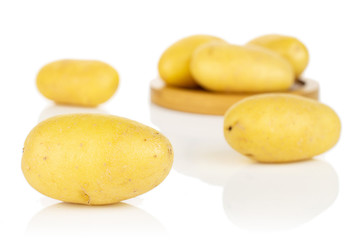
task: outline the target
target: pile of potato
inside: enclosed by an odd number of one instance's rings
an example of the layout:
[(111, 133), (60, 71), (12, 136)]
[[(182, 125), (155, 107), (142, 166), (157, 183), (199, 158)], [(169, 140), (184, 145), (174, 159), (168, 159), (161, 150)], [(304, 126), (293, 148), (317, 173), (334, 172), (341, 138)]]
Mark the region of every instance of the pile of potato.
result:
[(230, 44), (219, 38), (207, 35), (195, 35), (180, 40), (165, 50), (160, 59), (158, 66), (160, 76), (165, 83), (171, 86), (183, 88), (193, 88), (200, 87), (206, 90), (216, 92), (251, 93), (258, 94), (251, 97), (246, 98), (232, 106), (226, 113), (224, 117), (224, 136), (230, 146), (240, 153), (260, 162), (291, 162), (309, 159), (328, 150), (334, 146), (339, 139), (341, 124), (338, 116), (331, 108), (317, 101), (298, 96), (275, 92), (285, 92), (291, 87), (307, 66), (309, 59), (309, 53), (304, 44), (294, 37), (278, 35), (266, 35), (254, 39), (243, 46)]
[(165, 50), (160, 59), (158, 66), (160, 77), (169, 85), (178, 87), (191, 88), (199, 86), (207, 90), (218, 92), (265, 92), (284, 91), (290, 88), (293, 84), (296, 78), (299, 77), (306, 67), (309, 60), (309, 54), (304, 44), (297, 39), (293, 37), (278, 35), (266, 35), (255, 39), (243, 46), (230, 44), (219, 38), (207, 35), (195, 35), (180, 40)]

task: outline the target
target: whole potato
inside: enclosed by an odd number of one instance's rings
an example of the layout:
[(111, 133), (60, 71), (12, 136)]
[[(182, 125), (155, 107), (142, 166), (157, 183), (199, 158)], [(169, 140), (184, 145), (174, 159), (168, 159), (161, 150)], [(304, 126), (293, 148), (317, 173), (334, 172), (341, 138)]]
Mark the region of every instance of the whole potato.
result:
[(299, 77), (305, 69), (308, 64), (309, 60), (309, 54), (307, 49), (305, 45), (300, 41), (296, 38), (287, 36), (273, 34), (261, 36), (252, 40), (247, 44), (251, 45), (255, 45), (263, 47), (268, 49), (274, 51), (282, 56), (289, 61), (293, 68), (295, 73), (295, 77)]
[(36, 84), (39, 90), (44, 96), (58, 103), (65, 104), (85, 106), (96, 106), (108, 100), (116, 92), (119, 82), (119, 76), (115, 69), (103, 62), (92, 60), (59, 60), (46, 65), (38, 72)]
[(22, 171), (29, 184), (41, 193), (52, 198), (67, 202), (91, 205), (101, 205), (114, 203), (137, 196), (150, 190), (160, 184), (168, 174), (171, 168), (173, 160), (173, 151), (170, 142), (161, 134), (152, 128), (128, 119), (109, 115), (95, 114), (70, 114), (50, 118), (40, 123), (29, 133), (24, 145), (22, 161)]
[(293, 71), (289, 63), (279, 55), (263, 48), (248, 46), (242, 46), (218, 43), (210, 43), (198, 48), (194, 53), (190, 65), (190, 69), (193, 76), (197, 83), (207, 90), (222, 92), (256, 92), (281, 91), (289, 89), (293, 84), (295, 79)]
[(224, 134), (227, 141), (233, 149), (241, 153), (261, 162), (288, 162), (309, 159), (330, 149), (336, 144), (339, 138), (341, 125), (337, 114), (329, 107), (317, 101), (302, 97), (288, 94), (263, 94), (247, 98), (239, 102), (230, 108), (225, 115), (224, 124)]
[(224, 41), (221, 39), (213, 36), (205, 35), (194, 35), (182, 39), (178, 41), (165, 50), (160, 59), (158, 64), (158, 68), (160, 76), (167, 84), (174, 86), (180, 87), (191, 88), (197, 86), (197, 85), (190, 73), (189, 66), (191, 57), (195, 49), (204, 44), (209, 42), (218, 41)]

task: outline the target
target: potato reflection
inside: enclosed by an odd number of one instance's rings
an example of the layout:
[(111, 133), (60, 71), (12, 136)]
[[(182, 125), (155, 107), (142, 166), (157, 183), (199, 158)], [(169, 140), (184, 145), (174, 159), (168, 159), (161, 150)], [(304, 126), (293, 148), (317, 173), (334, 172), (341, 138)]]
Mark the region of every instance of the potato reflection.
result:
[(223, 116), (217, 116), (186, 113), (166, 109), (152, 104), (150, 108), (151, 118), (152, 123), (159, 127), (160, 131), (168, 137), (173, 146), (175, 155), (174, 164), (174, 169), (186, 175), (198, 178), (208, 183), (216, 185), (224, 185), (230, 176), (238, 170), (242, 165), (253, 164), (253, 162), (247, 158), (242, 156), (233, 150), (226, 142), (223, 136)]
[(133, 236), (139, 236), (153, 234), (160, 235), (164, 234), (165, 230), (161, 223), (152, 216), (144, 211), (128, 204), (122, 203), (105, 206), (88, 206), (64, 203), (59, 203), (45, 208), (32, 218), (28, 225), (27, 234), (32, 235), (66, 235), (81, 234), (82, 236), (87, 235), (111, 235), (115, 233), (119, 236), (126, 236), (130, 234)]
[(40, 122), (54, 116), (55, 116), (63, 114), (84, 113), (96, 113), (105, 114), (107, 113), (104, 109), (97, 107), (98, 108), (72, 106), (67, 105), (63, 105), (53, 104), (45, 108), (41, 113), (39, 117), (39, 122)]
[(223, 198), (224, 210), (232, 222), (242, 228), (257, 230), (274, 230), (287, 229), (298, 226), (309, 221), (328, 208), (336, 199), (338, 192), (338, 178), (336, 172), (328, 163), (314, 159), (313, 161), (293, 163), (294, 164), (270, 165), (258, 164), (245, 166), (237, 171), (229, 180), (224, 189)]

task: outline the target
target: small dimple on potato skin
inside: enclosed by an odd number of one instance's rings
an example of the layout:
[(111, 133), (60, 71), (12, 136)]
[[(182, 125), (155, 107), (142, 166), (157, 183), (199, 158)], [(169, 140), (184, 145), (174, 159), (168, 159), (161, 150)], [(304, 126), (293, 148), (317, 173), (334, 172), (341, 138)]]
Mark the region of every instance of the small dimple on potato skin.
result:
[(80, 194), (83, 198), (84, 199), (83, 203), (89, 205), (91, 205), (91, 197), (87, 194), (86, 190), (82, 187), (81, 186)]

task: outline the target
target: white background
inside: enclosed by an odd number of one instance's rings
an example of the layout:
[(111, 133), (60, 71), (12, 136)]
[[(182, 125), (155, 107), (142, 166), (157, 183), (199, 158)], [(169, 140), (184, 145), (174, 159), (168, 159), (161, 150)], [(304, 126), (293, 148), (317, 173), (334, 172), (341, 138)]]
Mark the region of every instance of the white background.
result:
[[(105, 234), (107, 238), (128, 239), (133, 238), (212, 239), (359, 239), (360, 203), (359, 185), (360, 181), (359, 136), (359, 67), (360, 41), (359, 30), (360, 16), (356, 0), (328, 1), (209, 1), (74, 1), (0, 1), (0, 102), (1, 106), (0, 131), (1, 160), (0, 175), (0, 239), (29, 238), (98, 238)], [(321, 100), (336, 110), (342, 121), (342, 134), (339, 143), (330, 151), (310, 161), (296, 164), (276, 165), (255, 164), (236, 153), (222, 140), (221, 117), (201, 116), (170, 111), (151, 105), (149, 99), (149, 82), (157, 76), (157, 62), (162, 52), (175, 41), (186, 36), (200, 33), (215, 35), (237, 44), (243, 44), (257, 36), (270, 33), (278, 33), (297, 37), (307, 45), (311, 59), (304, 76), (319, 81), (321, 89)], [(174, 167), (165, 181), (152, 191), (121, 204), (104, 207), (91, 207), (61, 203), (43, 196), (28, 185), (22, 174), (20, 166), (23, 143), (28, 133), (41, 119), (53, 114), (70, 110), (55, 106), (39, 94), (35, 85), (35, 78), (39, 69), (48, 62), (62, 58), (97, 59), (113, 65), (120, 73), (121, 83), (116, 95), (96, 111), (127, 117), (159, 129), (171, 139), (175, 149)]]

